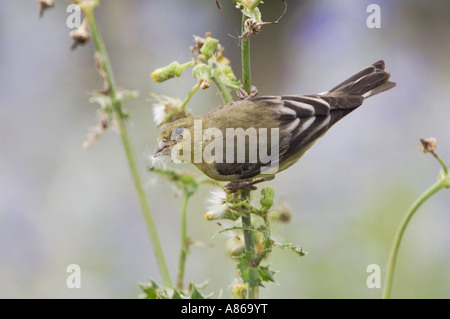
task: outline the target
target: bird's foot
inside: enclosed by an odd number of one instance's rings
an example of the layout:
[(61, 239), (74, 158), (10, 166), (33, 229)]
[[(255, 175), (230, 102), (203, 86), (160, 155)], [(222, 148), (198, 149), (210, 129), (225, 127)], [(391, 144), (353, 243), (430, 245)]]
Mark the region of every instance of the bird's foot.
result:
[(238, 90), (237, 92), (237, 96), (242, 100), (249, 99), (257, 96), (258, 94), (258, 89), (255, 87), (257, 86), (251, 86), (251, 91), (249, 95), (245, 90), (242, 85)]
[(255, 190), (258, 188), (254, 185), (256, 184), (267, 181), (273, 180), (275, 178), (274, 174), (266, 177), (253, 180), (244, 180), (232, 181), (225, 185), (225, 188), (228, 193), (235, 193), (240, 190), (244, 190), (247, 189), (251, 190)]

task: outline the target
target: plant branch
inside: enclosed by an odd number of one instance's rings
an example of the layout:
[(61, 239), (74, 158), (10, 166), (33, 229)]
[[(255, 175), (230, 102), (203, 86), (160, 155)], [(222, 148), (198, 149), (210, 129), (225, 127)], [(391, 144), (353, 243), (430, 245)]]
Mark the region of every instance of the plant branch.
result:
[[(250, 53), (250, 37), (241, 37), (241, 52), (242, 74), (242, 84), (245, 91), (249, 94), (251, 93), (251, 76)], [(244, 34), (245, 30), (245, 22), (247, 18), (243, 13), (242, 18), (241, 34)]]
[(437, 160), (441, 165), (443, 169), (444, 174), (447, 175), (448, 175), (448, 170), (446, 165), (441, 158), (437, 155), (435, 151), (434, 150), (430, 152)]
[(223, 102), (227, 104), (233, 102), (233, 99), (228, 89), (218, 76), (214, 75), (212, 75), (211, 78), (215, 84), (222, 98)]
[(183, 285), (185, 269), (186, 258), (188, 253), (189, 248), (189, 244), (187, 236), (187, 225), (186, 221), (187, 205), (190, 195), (186, 192), (183, 193), (180, 214), (181, 236), (181, 244), (179, 258), (178, 274), (177, 279), (176, 288), (179, 290), (183, 289)]
[(391, 295), (392, 286), (394, 274), (395, 266), (397, 258), (399, 248), (403, 235), (408, 224), (414, 214), (421, 205), (429, 198), (438, 191), (446, 186), (448, 182), (445, 178), (441, 177), (440, 179), (422, 194), (412, 205), (404, 217), (400, 225), (399, 226), (392, 245), (389, 259), (385, 285), (383, 295), (383, 299), (389, 299)]
[[(242, 225), (246, 252), (250, 252), (253, 259), (256, 255), (255, 246), (252, 223), (251, 220), (251, 212), (248, 208), (244, 208), (242, 214)], [(248, 295), (249, 299), (259, 299), (259, 288), (260, 287), (248, 284)], [(241, 194), (241, 198), (249, 202), (251, 193), (250, 189), (245, 189), (247, 190), (242, 190)]]
[(90, 29), (96, 52), (101, 55), (103, 63), (103, 68), (106, 74), (106, 80), (108, 84), (108, 88), (107, 92), (112, 102), (112, 107), (119, 131), (135, 187), (149, 234), (153, 245), (155, 255), (161, 274), (164, 284), (169, 287), (173, 287), (158, 235), (156, 226), (140, 175), (138, 164), (132, 146), (125, 122), (125, 114), (122, 107), (122, 101), (117, 96), (117, 91), (112, 70), (104, 43), (97, 25), (93, 6), (86, 6), (83, 10), (88, 20)]
[(199, 88), (200, 86), (199, 82), (198, 84), (197, 82), (188, 94), (181, 107), (182, 111), (185, 111), (186, 107), (186, 106), (192, 97), (196, 92)]
[[(243, 88), (249, 95), (251, 92), (251, 79), (250, 56), (250, 39), (242, 36), (241, 41), (241, 52), (242, 82)], [(246, 252), (251, 252), (253, 258), (256, 256), (255, 247), (253, 232), (247, 229), (252, 229), (251, 212), (247, 210), (242, 216), (242, 223), (245, 245)], [(260, 287), (248, 284), (248, 299), (259, 299), (259, 288)], [(243, 201), (249, 201), (251, 192), (248, 188), (248, 190), (243, 190), (241, 194)], [(242, 17), (241, 34), (244, 34), (245, 30), (245, 22), (247, 18), (243, 13)], [(260, 2), (256, 1), (256, 5)]]

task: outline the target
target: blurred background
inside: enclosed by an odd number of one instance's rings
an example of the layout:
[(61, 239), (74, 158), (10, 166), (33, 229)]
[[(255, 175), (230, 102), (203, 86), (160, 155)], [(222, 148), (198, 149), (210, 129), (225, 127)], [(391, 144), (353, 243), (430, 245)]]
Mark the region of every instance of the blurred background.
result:
[[(260, 292), (263, 298), (380, 298), (382, 289), (369, 289), (366, 284), (368, 264), (379, 264), (384, 278), (389, 250), (396, 228), (411, 203), (436, 180), (440, 167), (430, 154), (425, 155), (418, 150), (419, 138), (433, 136), (438, 140), (437, 152), (449, 165), (450, 161), (450, 36), (450, 1), (411, 1), (291, 0), (281, 24), (264, 26), (261, 33), (252, 39), (252, 81), (262, 95), (323, 92), (375, 61), (383, 58), (398, 87), (372, 99), (331, 129), (296, 165), (278, 175), (272, 183), (278, 199), (283, 199), (292, 210), (292, 222), (286, 225), (274, 224), (274, 236), (302, 246), (310, 254), (302, 259), (287, 251), (275, 250), (267, 262), (276, 271), (277, 284), (269, 284)], [(107, 131), (97, 144), (85, 151), (81, 147), (88, 129), (96, 122), (97, 105), (88, 103), (88, 91), (103, 88), (94, 65), (92, 41), (70, 53), (71, 41), (66, 23), (68, 1), (59, 1), (38, 20), (38, 1), (0, 1), (0, 254), (0, 298), (134, 298), (141, 292), (137, 284), (152, 279), (162, 283), (119, 137), (114, 131)], [(151, 81), (150, 72), (175, 60), (182, 62), (189, 60), (192, 37), (209, 31), (222, 42), (236, 72), (240, 76), (240, 51), (238, 40), (241, 16), (230, 0), (221, 0), (222, 10), (218, 10), (214, 0), (180, 1), (108, 0), (95, 9), (119, 87), (140, 91), (140, 97), (124, 102), (132, 118), (129, 127), (172, 276), (176, 275), (179, 241), (179, 195), (172, 185), (146, 171), (145, 153), (153, 149), (159, 131), (153, 122), (151, 92), (183, 99), (195, 82), (187, 71), (183, 77), (160, 84)], [(450, 298), (450, 192), (443, 190), (426, 202), (410, 223), (400, 250), (392, 296), (396, 298)], [(188, 208), (188, 235), (213, 247), (192, 247), (187, 262), (186, 281), (211, 281), (204, 292), (230, 297), (230, 286), (236, 276), (235, 263), (227, 257), (224, 238), (216, 235), (219, 226), (203, 219), (210, 190), (206, 185), (190, 200)], [(213, 88), (196, 94), (190, 104), (193, 114), (200, 114), (222, 104)], [(267, 0), (260, 7), (264, 21), (275, 21), (284, 9), (281, 1)], [(66, 266), (77, 263), (81, 268), (81, 289), (67, 289)], [(381, 29), (368, 29), (366, 7), (373, 2), (381, 7)]]

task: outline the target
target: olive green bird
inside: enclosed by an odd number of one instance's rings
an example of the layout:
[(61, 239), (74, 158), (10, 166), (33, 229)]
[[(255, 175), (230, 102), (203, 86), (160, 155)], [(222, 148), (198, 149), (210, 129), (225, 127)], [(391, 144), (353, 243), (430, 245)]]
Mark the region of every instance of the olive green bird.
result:
[[(205, 114), (195, 117), (190, 117), (177, 120), (165, 126), (158, 138), (158, 145), (153, 157), (171, 154), (172, 149), (176, 146), (184, 149), (188, 146), (194, 149), (193, 139), (186, 139), (186, 131), (191, 138), (198, 134), (202, 134), (209, 128), (217, 128), (223, 132), (223, 160), (217, 161), (205, 161), (195, 162), (193, 153), (190, 160), (198, 169), (211, 178), (220, 181), (233, 181), (244, 180), (264, 176), (261, 171), (267, 164), (258, 159), (251, 158), (249, 151), (249, 139), (241, 140), (242, 145), (234, 144), (234, 161), (230, 162), (225, 160), (227, 150), (225, 136), (226, 128), (241, 128), (245, 131), (249, 128), (262, 129), (278, 129), (278, 138), (276, 142), (278, 149), (278, 155), (276, 164), (278, 168), (277, 172), (283, 171), (298, 161), (311, 146), (337, 122), (361, 105), (365, 99), (392, 88), (397, 84), (389, 81), (390, 75), (385, 69), (385, 61), (378, 61), (326, 92), (318, 94), (274, 96), (265, 96), (241, 100), (221, 106)], [(245, 147), (245, 161), (237, 161), (236, 148)], [(194, 120), (201, 120), (202, 132), (194, 132)], [(269, 140), (264, 146), (269, 150), (272, 144)], [(202, 143), (201, 148), (205, 149), (207, 143)], [(258, 151), (263, 145), (257, 144)]]

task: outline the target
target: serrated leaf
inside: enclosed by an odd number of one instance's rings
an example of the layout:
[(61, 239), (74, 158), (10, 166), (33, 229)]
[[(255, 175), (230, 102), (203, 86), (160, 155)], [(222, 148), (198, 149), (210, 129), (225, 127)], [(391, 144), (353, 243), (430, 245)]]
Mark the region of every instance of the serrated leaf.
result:
[(273, 276), (275, 273), (276, 272), (272, 270), (268, 267), (270, 266), (260, 266), (259, 268), (259, 272), (262, 280), (264, 281), (268, 281), (275, 282), (275, 280)]
[(182, 190), (189, 196), (193, 195), (196, 191), (198, 187), (198, 183), (192, 176), (180, 174), (174, 171), (170, 170), (161, 169), (153, 166), (150, 170), (167, 179), (174, 182), (178, 188)]
[(138, 296), (142, 299), (156, 299), (157, 294), (156, 293), (153, 288), (147, 285), (141, 284), (139, 284), (139, 286), (143, 292), (144, 293)]
[(275, 242), (274, 245), (279, 247), (283, 249), (287, 249), (295, 253), (301, 257), (305, 256), (309, 253), (308, 252), (304, 252), (302, 247), (291, 243), (285, 243)]
[(259, 271), (258, 268), (252, 267), (247, 267), (242, 270), (241, 271), (241, 277), (243, 281), (247, 283), (251, 286), (261, 286), (263, 287), (262, 283), (262, 279)]
[(144, 293), (144, 296), (142, 296), (143, 298), (148, 299), (158, 299), (158, 297), (160, 294), (161, 293), (157, 290), (160, 290), (160, 287), (152, 280), (150, 280), (150, 283), (140, 283), (138, 284), (141, 289)]
[(240, 261), (237, 266), (241, 273), (241, 277), (244, 282), (249, 284), (251, 286), (263, 286), (261, 282), (262, 282), (261, 276), (258, 267), (252, 267), (251, 264), (252, 256), (251, 252), (246, 252), (240, 257)]
[(172, 298), (170, 299), (186, 299), (179, 293), (180, 292), (176, 289), (175, 288), (172, 294)]
[(139, 298), (146, 299), (207, 299), (211, 298), (212, 294), (206, 295), (203, 294), (198, 290), (206, 286), (205, 282), (201, 284), (201, 287), (191, 283), (186, 290), (182, 291), (172, 288), (162, 288), (156, 283), (152, 280), (148, 283), (140, 283), (138, 284), (141, 289), (144, 293), (139, 295)]
[(207, 295), (202, 294), (199, 289), (203, 289), (196, 285), (191, 282), (188, 287), (186, 295), (191, 299), (210, 299), (212, 295), (212, 293)]
[(199, 291), (196, 287), (197, 286), (193, 285), (191, 286), (190, 295), (190, 299), (204, 299), (204, 297)]

